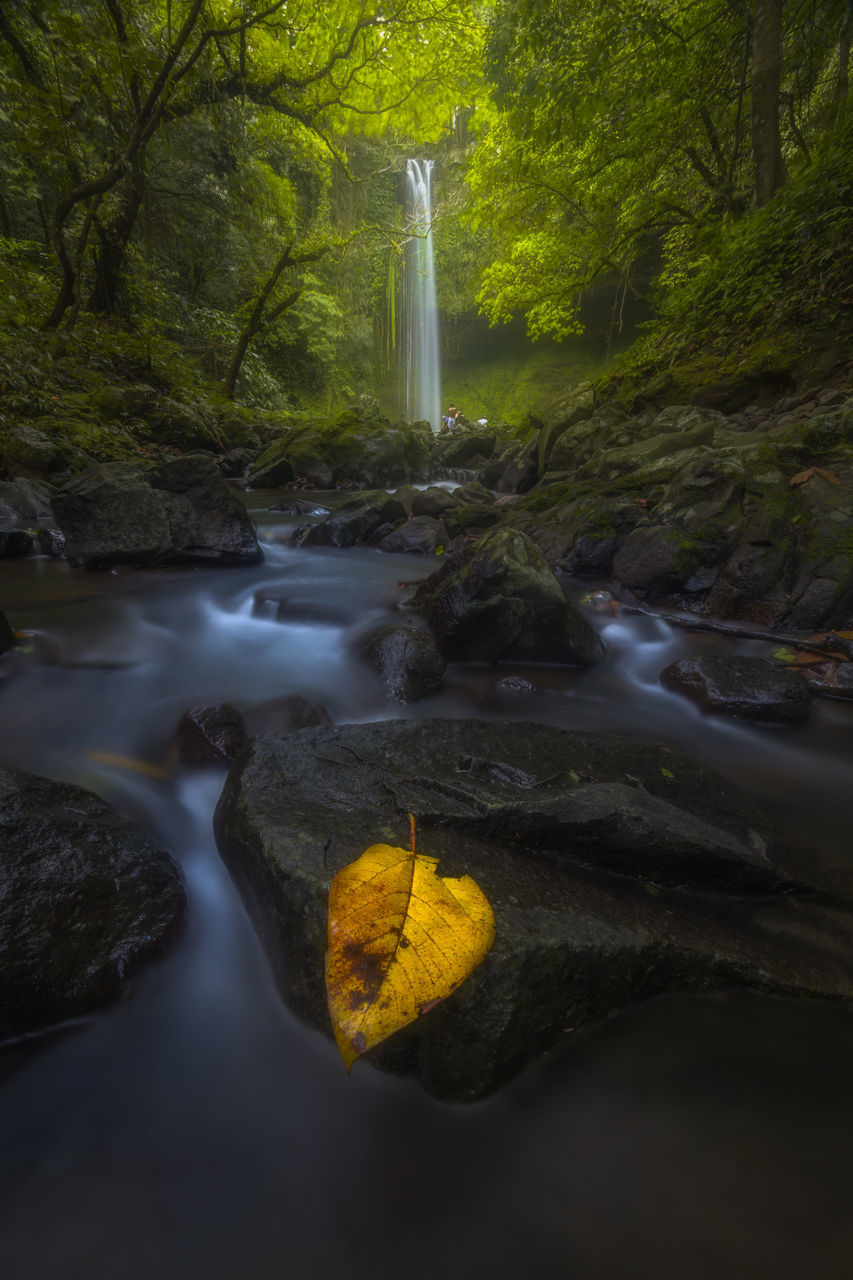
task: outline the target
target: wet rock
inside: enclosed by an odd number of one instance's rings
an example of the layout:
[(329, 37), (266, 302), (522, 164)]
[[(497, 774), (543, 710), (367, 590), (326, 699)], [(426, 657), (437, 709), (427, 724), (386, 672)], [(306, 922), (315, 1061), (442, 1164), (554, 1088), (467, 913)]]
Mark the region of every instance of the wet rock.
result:
[(379, 491), (364, 493), (346, 503), (326, 519), (310, 527), (301, 539), (304, 545), (324, 545), (344, 548), (366, 542), (384, 524), (396, 524), (406, 520), (406, 510), (402, 503), (385, 493)]
[(181, 875), (171, 856), (96, 796), (81, 788), (2, 768), (0, 778), (0, 982), (4, 994), (0, 1011), (0, 1038), (36, 1031), (94, 1011), (119, 997), (142, 964), (157, 955), (175, 935), (183, 919), (186, 897)]
[(449, 543), (448, 530), (441, 521), (425, 515), (414, 517), (388, 533), (376, 543), (381, 551), (392, 553), (435, 555)]
[(0, 610), (0, 655), (4, 654), (10, 650), (14, 644), (15, 640), (13, 631), (4, 613)]
[(224, 704), (196, 706), (185, 712), (179, 721), (176, 732), (176, 738), (179, 756), (183, 763), (192, 767), (219, 765), (231, 762), (246, 741), (246, 732), (241, 714), (232, 704)]
[(411, 502), (412, 516), (427, 516), (439, 519), (449, 510), (458, 505), (459, 501), (457, 496), (458, 490), (453, 493), (443, 488), (436, 486), (431, 486), (426, 489), (415, 493)]
[(457, 468), (473, 465), (471, 459), (485, 460), (490, 459), (495, 449), (496, 437), (495, 433), (484, 433), (474, 432), (451, 438), (449, 442), (439, 441), (437, 445), (442, 467)]
[(158, 464), (108, 463), (75, 477), (56, 493), (52, 502), (54, 516), (67, 541), (68, 561), (95, 569), (121, 563), (144, 564), (202, 563), (212, 565), (254, 564), (264, 559), (246, 508), (231, 491), (210, 457), (190, 455)]
[(579, 469), (580, 478), (607, 481), (633, 472), (649, 464), (683, 451), (712, 445), (715, 427), (713, 421), (699, 421), (694, 427), (655, 435), (624, 446), (610, 449), (594, 456)]
[(705, 711), (725, 713), (744, 719), (785, 724), (801, 723), (808, 717), (811, 700), (807, 684), (799, 672), (780, 667), (765, 659), (724, 655), (712, 655), (703, 657), (679, 660), (661, 673), (660, 680), (664, 687), (687, 696)]
[(268, 507), (268, 511), (298, 515), (309, 515), (326, 516), (330, 514), (330, 508), (306, 499), (298, 499), (293, 501), (274, 503)]
[(13, 559), (24, 558), (32, 553), (34, 546), (34, 539), (32, 534), (25, 530), (0, 527), (0, 559)]
[(34, 521), (51, 514), (51, 502), (52, 486), (42, 481), (19, 478), (13, 482), (7, 481), (0, 482), (0, 518), (19, 521)]
[(357, 646), (358, 655), (377, 672), (389, 696), (398, 702), (407, 703), (421, 698), (439, 687), (446, 664), (432, 636), (424, 630), (410, 626), (391, 624), (375, 631), (360, 640)]
[(37, 540), (41, 553), (53, 559), (65, 559), (67, 555), (66, 540), (60, 530), (50, 527), (42, 527), (37, 530)]
[(604, 654), (601, 639), (569, 601), (538, 547), (524, 534), (516, 530), (500, 528), (485, 534), (480, 540), (457, 553), (421, 584), (410, 603), (426, 617), (444, 655), (449, 661), (473, 661), (524, 660), (579, 663), (595, 662)]
[(302, 732), (297, 739), (256, 738), (226, 780), (215, 818), (216, 841), (272, 961), (283, 997), (295, 1012), (329, 1033), (324, 982), (327, 898), (332, 876), (377, 840), (407, 846), (409, 811), (418, 819), (418, 850), (438, 858), (441, 875), (472, 874), (492, 902), (497, 922), (496, 943), (486, 960), (452, 997), (367, 1055), (377, 1066), (416, 1074), (427, 1089), (444, 1098), (467, 1099), (491, 1092), (559, 1039), (565, 1027), (576, 1027), (658, 992), (744, 984), (774, 993), (850, 997), (853, 950), (847, 924), (798, 889), (767, 823), (724, 780), (673, 746), (515, 722), (393, 721)]
[(483, 472), (483, 483), (498, 492), (507, 494), (524, 493), (532, 488), (538, 477), (538, 444), (535, 439), (524, 442), (517, 442), (486, 466)]

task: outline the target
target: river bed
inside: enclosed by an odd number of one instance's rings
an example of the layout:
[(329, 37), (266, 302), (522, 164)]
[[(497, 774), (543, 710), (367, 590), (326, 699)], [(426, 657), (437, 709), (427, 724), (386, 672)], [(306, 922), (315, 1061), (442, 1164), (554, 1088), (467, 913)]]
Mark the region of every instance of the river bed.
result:
[[(182, 862), (191, 897), (187, 926), (176, 948), (144, 972), (121, 1005), (51, 1037), (17, 1047), (0, 1058), (0, 1277), (15, 1280), (255, 1280), (346, 1275), (354, 1280), (458, 1280), (481, 1271), (497, 1280), (565, 1275), (573, 1280), (847, 1279), (853, 1268), (853, 1014), (827, 1002), (779, 1000), (742, 991), (656, 998), (573, 1035), (497, 1097), (471, 1106), (444, 1106), (361, 1062), (347, 1078), (333, 1043), (292, 1017), (277, 998), (266, 960), (214, 846), (210, 818), (225, 775), (177, 767), (172, 744), (177, 717), (193, 704), (230, 700), (243, 707), (292, 692), (323, 702), (335, 723), (434, 716), (508, 718), (665, 739), (688, 749), (784, 816), (805, 857), (839, 894), (852, 900), (853, 703), (816, 698), (808, 724), (796, 730), (751, 727), (701, 716), (690, 703), (659, 688), (658, 672), (679, 656), (719, 650), (732, 642), (642, 617), (599, 617), (609, 654), (598, 668), (453, 666), (439, 694), (405, 708), (388, 702), (370, 672), (350, 655), (354, 635), (390, 617), (434, 562), (370, 551), (293, 548), (273, 540), (289, 520), (263, 509), (270, 495), (250, 495), (266, 551), (265, 563), (253, 569), (88, 573), (43, 558), (3, 563), (1, 603), (14, 627), (36, 633), (31, 651), (11, 655), (0, 690), (2, 763), (87, 786), (148, 828)], [(739, 652), (766, 653), (768, 646), (740, 641)], [(500, 683), (519, 675), (532, 689)]]

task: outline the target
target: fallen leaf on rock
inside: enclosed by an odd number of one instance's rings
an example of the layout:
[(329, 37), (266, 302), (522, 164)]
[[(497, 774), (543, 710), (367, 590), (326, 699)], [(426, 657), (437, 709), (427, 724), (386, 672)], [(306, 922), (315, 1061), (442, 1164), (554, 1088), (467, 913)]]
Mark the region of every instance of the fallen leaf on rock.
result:
[(490, 903), (472, 877), (444, 878), (436, 874), (437, 859), (415, 853), (413, 817), (411, 851), (381, 843), (372, 846), (334, 877), (329, 896), (326, 980), (328, 1007), (338, 1047), (348, 1072), (356, 1058), (449, 996), (485, 958), (495, 938), (495, 920)]
[(835, 485), (839, 485), (840, 481), (837, 475), (817, 466), (812, 466), (792, 477), (789, 482), (789, 486), (794, 487), (805, 483), (814, 476), (818, 476)]

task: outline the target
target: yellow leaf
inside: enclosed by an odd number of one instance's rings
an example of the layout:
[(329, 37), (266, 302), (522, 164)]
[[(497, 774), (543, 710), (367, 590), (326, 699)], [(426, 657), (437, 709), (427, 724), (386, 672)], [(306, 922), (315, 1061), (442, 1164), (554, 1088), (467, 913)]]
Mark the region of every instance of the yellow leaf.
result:
[(326, 972), (328, 1006), (338, 1047), (348, 1072), (356, 1058), (449, 996), (485, 958), (495, 938), (495, 919), (489, 901), (471, 877), (443, 878), (436, 874), (437, 859), (414, 853), (414, 835), (412, 851), (376, 843), (337, 874), (330, 888)]
[(168, 779), (168, 773), (161, 767), (139, 759), (109, 752), (94, 750), (86, 751), (87, 757), (97, 763), (119, 768), (131, 770), (149, 776), (163, 780)]

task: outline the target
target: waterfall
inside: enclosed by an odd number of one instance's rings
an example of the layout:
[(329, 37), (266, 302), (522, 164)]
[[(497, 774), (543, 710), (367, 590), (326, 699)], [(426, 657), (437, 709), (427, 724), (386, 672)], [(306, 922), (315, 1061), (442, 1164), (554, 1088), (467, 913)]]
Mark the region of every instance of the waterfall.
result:
[(409, 159), (407, 163), (407, 223), (405, 308), (406, 328), (405, 361), (405, 392), (406, 414), (409, 421), (428, 420), (436, 433), (440, 425), (440, 380), (438, 330), (433, 251), (431, 190), (432, 161)]

